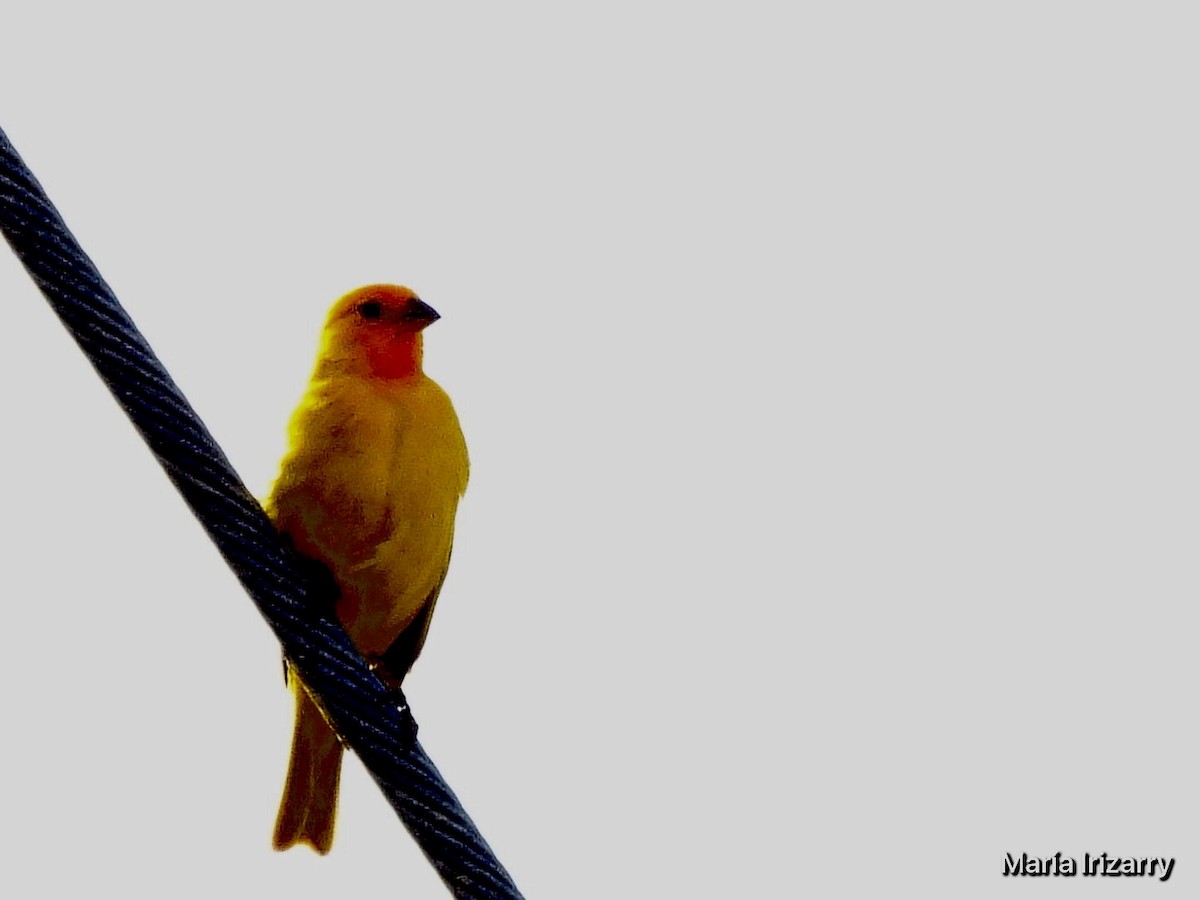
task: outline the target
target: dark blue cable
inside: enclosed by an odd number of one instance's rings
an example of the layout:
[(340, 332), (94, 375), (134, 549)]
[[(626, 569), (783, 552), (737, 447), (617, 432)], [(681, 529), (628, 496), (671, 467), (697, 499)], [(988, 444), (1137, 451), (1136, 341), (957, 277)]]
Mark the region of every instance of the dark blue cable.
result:
[(43, 294), (114, 395), (275, 632), (290, 663), (295, 665), (342, 737), (359, 756), (452, 893), (458, 898), (520, 898), (519, 892), (418, 742), (410, 712), (398, 710), (380, 682), (368, 669), (337, 620), (321, 611), (330, 609), (329, 597), (322, 598), (318, 579), (309, 579), (125, 311), (4, 134), (0, 129), (0, 229)]

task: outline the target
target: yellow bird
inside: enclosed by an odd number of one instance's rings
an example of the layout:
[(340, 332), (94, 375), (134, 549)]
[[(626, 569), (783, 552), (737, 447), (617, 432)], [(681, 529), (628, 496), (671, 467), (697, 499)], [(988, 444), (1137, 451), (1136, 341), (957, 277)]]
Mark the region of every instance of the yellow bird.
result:
[[(406, 287), (372, 284), (349, 293), (335, 303), (324, 326), (316, 365), (306, 392), (289, 424), (289, 447), (264, 508), (278, 529), (302, 554), (327, 566), (339, 588), (335, 611), (356, 646), (387, 686), (398, 688), (424, 644), (434, 606), (450, 560), (457, 506), (468, 481), (468, 455), (456, 413), (447, 394), (423, 372), (423, 329), (440, 316)], [(276, 850), (305, 842), (324, 855), (331, 847), (335, 822), (342, 746), (292, 669), (288, 681), (295, 696), (296, 714), (290, 761), (274, 834)]]

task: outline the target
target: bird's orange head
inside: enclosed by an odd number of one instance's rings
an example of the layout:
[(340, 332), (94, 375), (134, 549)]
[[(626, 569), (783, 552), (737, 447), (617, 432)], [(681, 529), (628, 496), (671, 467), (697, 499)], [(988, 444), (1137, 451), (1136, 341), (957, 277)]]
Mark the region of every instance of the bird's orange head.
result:
[(410, 378), (422, 373), (422, 330), (440, 317), (438, 313), (405, 286), (376, 284), (359, 288), (341, 297), (331, 309), (324, 328), (319, 365), (386, 380)]

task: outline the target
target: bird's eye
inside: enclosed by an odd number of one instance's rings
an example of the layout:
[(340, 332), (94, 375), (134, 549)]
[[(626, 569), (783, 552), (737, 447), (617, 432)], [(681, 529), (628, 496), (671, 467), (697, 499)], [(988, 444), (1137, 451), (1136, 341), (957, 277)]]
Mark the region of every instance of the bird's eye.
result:
[(376, 301), (367, 301), (358, 305), (357, 311), (362, 318), (369, 320), (376, 320), (381, 317), (382, 309), (381, 304)]

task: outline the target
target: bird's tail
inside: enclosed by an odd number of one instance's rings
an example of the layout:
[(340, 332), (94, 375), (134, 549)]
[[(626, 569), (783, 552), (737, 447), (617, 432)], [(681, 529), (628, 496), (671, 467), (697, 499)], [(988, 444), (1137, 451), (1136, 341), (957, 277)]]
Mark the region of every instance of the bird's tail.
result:
[(273, 845), (276, 850), (284, 850), (298, 843), (307, 843), (322, 855), (331, 848), (335, 823), (342, 753), (341, 744), (293, 671), (290, 678), (296, 698), (295, 724), (289, 765), (273, 838)]

